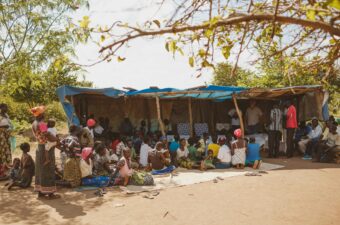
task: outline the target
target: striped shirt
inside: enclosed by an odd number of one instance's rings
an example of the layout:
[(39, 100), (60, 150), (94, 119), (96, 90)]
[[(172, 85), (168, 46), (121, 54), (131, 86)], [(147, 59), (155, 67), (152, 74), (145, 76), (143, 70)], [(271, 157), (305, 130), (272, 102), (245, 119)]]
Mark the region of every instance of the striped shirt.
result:
[(270, 113), (270, 116), (271, 122), (269, 126), (269, 130), (278, 131), (280, 131), (282, 128), (282, 114), (281, 110), (277, 108), (273, 108)]

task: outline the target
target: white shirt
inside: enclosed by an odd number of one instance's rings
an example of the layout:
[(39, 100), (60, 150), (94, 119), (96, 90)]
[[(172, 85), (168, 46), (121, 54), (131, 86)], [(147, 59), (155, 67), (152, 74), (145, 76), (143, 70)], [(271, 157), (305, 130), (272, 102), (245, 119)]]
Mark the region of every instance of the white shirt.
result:
[(262, 112), (256, 105), (255, 107), (251, 108), (252, 107), (248, 107), (246, 112), (247, 124), (248, 126), (252, 126), (258, 124), (259, 122), (259, 120), (263, 113)]
[(183, 157), (188, 157), (189, 153), (188, 149), (187, 148), (186, 146), (183, 152), (179, 147), (177, 150), (177, 159), (179, 159)]
[(96, 125), (94, 129), (95, 133), (99, 134), (100, 136), (104, 130), (104, 129), (101, 125), (97, 124), (99, 125)]
[(231, 152), (230, 148), (226, 145), (224, 145), (220, 147), (217, 157), (222, 163), (230, 163), (231, 161)]
[(54, 126), (53, 128), (48, 128), (47, 131), (49, 133), (53, 136), (56, 137), (57, 135), (57, 130)]
[(94, 130), (87, 127), (83, 128), (89, 130), (91, 137), (94, 138)]
[(82, 178), (92, 175), (93, 164), (91, 159), (89, 159), (90, 164), (86, 164), (88, 163), (84, 160), (82, 158), (80, 161), (80, 167)]
[(148, 144), (143, 143), (141, 146), (140, 153), (140, 157), (139, 162), (142, 166), (146, 167), (148, 164), (148, 156), (150, 151), (151, 153), (152, 149)]
[(312, 129), (308, 135), (309, 138), (312, 139), (320, 137), (320, 136), (322, 133), (322, 129), (320, 125), (318, 125), (313, 129)]
[(231, 118), (231, 125), (234, 126), (238, 126), (240, 125), (240, 121), (238, 117), (234, 118), (236, 117), (233, 117), (236, 112), (236, 109), (234, 108), (232, 109), (228, 112), (228, 114)]

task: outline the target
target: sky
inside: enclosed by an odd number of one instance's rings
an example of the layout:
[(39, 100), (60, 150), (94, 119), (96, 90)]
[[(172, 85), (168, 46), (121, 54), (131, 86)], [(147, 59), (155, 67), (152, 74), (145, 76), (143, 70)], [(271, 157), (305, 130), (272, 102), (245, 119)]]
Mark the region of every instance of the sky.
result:
[[(167, 52), (165, 48), (165, 38), (139, 39), (131, 42), (129, 48), (124, 48), (121, 55), (127, 59), (120, 63), (113, 59), (111, 62), (103, 62), (91, 67), (87, 67), (85, 75), (86, 79), (93, 82), (95, 87), (113, 87), (117, 88), (130, 87), (140, 89), (156, 86), (160, 88), (170, 87), (179, 88), (185, 88), (203, 85), (211, 83), (212, 79), (212, 71), (206, 71), (201, 77), (197, 78), (195, 69), (190, 67), (188, 63), (188, 58), (177, 54), (174, 59), (172, 54)], [(137, 23), (151, 19), (157, 19), (171, 15), (172, 10), (174, 6), (169, 3), (169, 5), (164, 5), (160, 11), (158, 6), (155, 0), (90, 0), (90, 10), (84, 9), (79, 10), (74, 17), (75, 21), (81, 20), (83, 16), (89, 16), (91, 21), (91, 26), (98, 24), (103, 25), (110, 25), (115, 21), (122, 21), (133, 25)], [(99, 46), (90, 42), (76, 47), (77, 62), (81, 64), (91, 64), (99, 59)]]

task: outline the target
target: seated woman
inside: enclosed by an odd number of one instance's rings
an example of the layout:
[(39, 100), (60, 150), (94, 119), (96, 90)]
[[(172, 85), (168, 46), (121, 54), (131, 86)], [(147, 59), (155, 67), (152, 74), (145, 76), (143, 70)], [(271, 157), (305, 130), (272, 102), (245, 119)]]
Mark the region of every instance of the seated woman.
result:
[(201, 170), (214, 169), (215, 169), (215, 167), (213, 163), (213, 158), (214, 160), (213, 153), (214, 153), (213, 150), (208, 150), (208, 155), (204, 158), (205, 159), (201, 161)]
[(241, 129), (236, 129), (234, 132), (234, 136), (238, 139), (232, 143), (231, 147), (232, 161), (232, 165), (236, 167), (238, 169), (243, 169), (245, 165), (245, 163), (247, 148), (246, 142), (242, 137), (242, 133)]
[(202, 158), (201, 154), (202, 153), (197, 150), (200, 146), (200, 143), (195, 141), (195, 139), (194, 137), (190, 137), (188, 140), (188, 144), (189, 144), (188, 148), (189, 154), (189, 159), (194, 163), (198, 162), (200, 163)]
[(180, 141), (180, 145), (177, 151), (177, 161), (180, 167), (187, 168), (187, 169), (191, 169), (193, 164), (191, 160), (189, 158), (189, 152), (187, 147), (186, 146), (186, 141), (183, 137)]
[(115, 176), (114, 185), (123, 185), (125, 186), (129, 184), (132, 185), (153, 185), (154, 183), (153, 177), (148, 173), (144, 172), (134, 171), (131, 166), (131, 152), (129, 148), (124, 148), (123, 151), (123, 156), (117, 165), (117, 169), (114, 178)]
[(132, 168), (137, 169), (139, 166), (137, 154), (135, 149), (133, 145), (133, 141), (130, 139), (128, 139), (127, 142), (127, 147), (130, 149), (131, 153), (131, 162)]
[(173, 166), (168, 166), (170, 165), (167, 157), (169, 157), (169, 154), (166, 153), (169, 151), (164, 151), (162, 142), (157, 142), (159, 143), (156, 143), (155, 149), (149, 153), (148, 159), (149, 165), (149, 169), (153, 171), (151, 172), (153, 175), (169, 173), (173, 171), (176, 168)]
[(247, 146), (248, 150), (247, 148), (246, 162), (246, 166), (254, 167), (252, 168), (254, 169), (259, 169), (261, 165), (262, 161), (260, 155), (260, 145), (256, 143), (255, 142), (255, 138), (251, 137)]
[(96, 176), (110, 176), (112, 173), (112, 171), (109, 165), (110, 159), (107, 155), (107, 151), (105, 146), (103, 143), (99, 143), (94, 146), (95, 154), (93, 162), (94, 169), (93, 174)]
[[(19, 170), (20, 175), (20, 179), (13, 182), (8, 186), (8, 190), (10, 190), (13, 186), (17, 186), (22, 188), (26, 188), (31, 186), (32, 179), (34, 175), (35, 170), (35, 166), (34, 162), (32, 158), (28, 153), (30, 150), (30, 146), (27, 142), (20, 144), (20, 149), (23, 151), (20, 163), (20, 172)], [(19, 168), (19, 164), (17, 167)], [(15, 168), (16, 166), (12, 167)]]

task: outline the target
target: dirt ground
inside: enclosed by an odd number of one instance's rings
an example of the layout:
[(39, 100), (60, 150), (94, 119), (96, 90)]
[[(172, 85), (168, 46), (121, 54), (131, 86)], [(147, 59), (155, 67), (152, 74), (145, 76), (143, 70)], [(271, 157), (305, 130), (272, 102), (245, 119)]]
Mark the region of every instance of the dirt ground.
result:
[(33, 188), (25, 190), (14, 190), (10, 192), (3, 188), (4, 182), (0, 182), (0, 224), (75, 224), (79, 225), (124, 224), (152, 225), (167, 224), (193, 224), (197, 225), (214, 224), (218, 225), (233, 224), (268, 224), (272, 225), (291, 224), (297, 225), (301, 224), (320, 225), (340, 224), (340, 165), (307, 162), (297, 158), (291, 159), (274, 159), (265, 161), (270, 163), (283, 164), (285, 168), (273, 171), (263, 175), (254, 177), (241, 176), (228, 178), (217, 183), (209, 182), (188, 186), (172, 188), (160, 191), (160, 194), (153, 199), (143, 198), (144, 194), (128, 195), (123, 194), (117, 188), (109, 189), (107, 194), (102, 197), (96, 197), (93, 191), (77, 192), (65, 189), (59, 190), (63, 198), (56, 200), (38, 200), (33, 192)]

